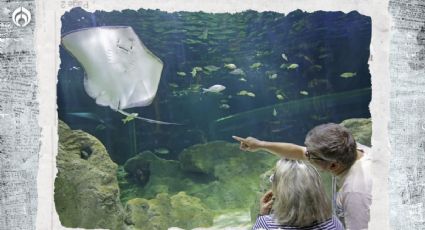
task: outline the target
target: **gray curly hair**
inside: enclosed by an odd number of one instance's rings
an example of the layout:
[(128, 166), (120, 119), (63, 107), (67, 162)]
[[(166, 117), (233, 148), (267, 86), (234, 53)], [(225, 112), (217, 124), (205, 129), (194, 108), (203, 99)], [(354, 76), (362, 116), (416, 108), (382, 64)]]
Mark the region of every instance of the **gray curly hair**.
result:
[(274, 216), (280, 225), (287, 225), (300, 227), (312, 225), (316, 222), (323, 222), (332, 217), (332, 209), (330, 200), (327, 195), (322, 184), (320, 176), (315, 167), (308, 163), (302, 161), (281, 159), (277, 163), (272, 184), (272, 188), (275, 199), (273, 204)]

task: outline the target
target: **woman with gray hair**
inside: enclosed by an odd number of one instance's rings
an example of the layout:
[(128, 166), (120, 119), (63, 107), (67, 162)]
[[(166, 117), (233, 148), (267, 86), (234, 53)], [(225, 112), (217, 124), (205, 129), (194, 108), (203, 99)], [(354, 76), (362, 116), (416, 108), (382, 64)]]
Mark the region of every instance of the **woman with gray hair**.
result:
[(325, 192), (318, 171), (310, 164), (295, 160), (290, 160), (281, 159), (277, 163), (274, 175), (271, 177), (272, 185), (272, 190), (266, 193), (261, 200), (260, 214), (257, 218), (253, 229), (283, 229), (328, 230), (343, 230), (344, 228), (342, 224), (337, 217), (332, 216), (332, 209), (330, 201)]

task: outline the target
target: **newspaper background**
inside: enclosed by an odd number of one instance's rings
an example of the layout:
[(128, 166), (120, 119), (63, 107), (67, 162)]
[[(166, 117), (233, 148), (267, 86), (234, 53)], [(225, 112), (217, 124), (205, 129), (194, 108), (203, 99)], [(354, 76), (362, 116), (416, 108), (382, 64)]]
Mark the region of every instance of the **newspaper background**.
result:
[(390, 101), (391, 110), (390, 114), (389, 133), (392, 150), (392, 157), (390, 163), (389, 181), (390, 209), (390, 224), (393, 229), (425, 229), (425, 154), (425, 121), (423, 115), (425, 111), (425, 19), (425, 0), (406, 0), (400, 1), (392, 0), (389, 4), (389, 10), (393, 20), (391, 37), (390, 60), (391, 71), (390, 79), (392, 83)]
[[(0, 113), (5, 115), (0, 117), (0, 176), (0, 188), (2, 192), (0, 199), (0, 229), (66, 229), (60, 225), (53, 201), (53, 184), (56, 172), (55, 157), (57, 150), (56, 78), (59, 65), (60, 17), (66, 11), (78, 6), (92, 12), (96, 10), (110, 11), (114, 10), (147, 8), (168, 11), (236, 12), (250, 9), (261, 11), (274, 11), (286, 14), (297, 9), (312, 12), (317, 10), (349, 12), (355, 10), (372, 18), (372, 59), (369, 64), (372, 77), (372, 88), (373, 94), (370, 106), (373, 122), (373, 135), (372, 139), (374, 162), (373, 174), (374, 180), (374, 199), (372, 204), (370, 229), (421, 229), (424, 225), (424, 160), (423, 153), (425, 146), (423, 139), (425, 127), (421, 114), (425, 108), (423, 94), (424, 80), (419, 78), (424, 72), (424, 19), (423, 14), (425, 9), (423, 1), (404, 0), (400, 1), (358, 0), (347, 1), (329, 0), (268, 1), (218, 0), (210, 2), (189, 0), (157, 1), (152, 0), (140, 1), (86, 0), (36, 1), (34, 6), (32, 1), (16, 1), (2, 0), (0, 24), (1, 83), (0, 92)], [(12, 61), (4, 58), (3, 54), (14, 49), (33, 50), (33, 29), (26, 33), (20, 34), (10, 27), (11, 13), (6, 11), (21, 5), (28, 8), (33, 14), (33, 20), (25, 29), (35, 28), (36, 59), (30, 54), (26, 64), (15, 67)], [(17, 77), (22, 76), (18, 69), (29, 69), (23, 84), (14, 83)], [(392, 35), (392, 43), (390, 47), (390, 26), (388, 13), (393, 14)], [(37, 79), (31, 71), (37, 61)], [(10, 45), (17, 39), (26, 45)], [(37, 100), (42, 103), (38, 105), (34, 99), (37, 91)], [(42, 144), (39, 152), (40, 135)], [(393, 156), (390, 162), (390, 148)], [(19, 173), (7, 173), (12, 170)]]
[[(36, 21), (33, 17), (26, 27), (19, 27), (10, 19), (16, 8), (24, 7), (32, 13), (36, 11), (34, 1), (18, 2), (6, 1), (2, 0), (0, 14), (0, 141), (0, 230), (19, 229), (34, 229), (36, 224), (37, 204), (37, 185), (38, 157), (40, 142), (40, 129), (38, 123), (39, 106), (37, 100), (38, 81), (36, 74), (36, 59), (34, 35)], [(26, 13), (16, 12), (17, 18)]]

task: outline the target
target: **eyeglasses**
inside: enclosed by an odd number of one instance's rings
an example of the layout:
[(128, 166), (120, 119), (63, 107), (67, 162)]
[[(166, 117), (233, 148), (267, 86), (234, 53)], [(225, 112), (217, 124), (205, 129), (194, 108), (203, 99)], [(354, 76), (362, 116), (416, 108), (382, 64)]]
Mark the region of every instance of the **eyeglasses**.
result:
[(307, 150), (305, 153), (305, 155), (310, 162), (310, 160), (325, 161), (330, 161), (316, 156)]

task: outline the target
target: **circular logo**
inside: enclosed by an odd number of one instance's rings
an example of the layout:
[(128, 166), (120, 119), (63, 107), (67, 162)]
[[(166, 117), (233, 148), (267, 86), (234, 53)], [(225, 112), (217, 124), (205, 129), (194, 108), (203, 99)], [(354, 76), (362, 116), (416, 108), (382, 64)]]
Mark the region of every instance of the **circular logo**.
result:
[(27, 9), (23, 7), (19, 7), (14, 11), (12, 15), (12, 19), (15, 25), (16, 25), (19, 27), (24, 27), (28, 25), (30, 23), (31, 19), (31, 14)]

